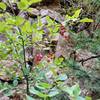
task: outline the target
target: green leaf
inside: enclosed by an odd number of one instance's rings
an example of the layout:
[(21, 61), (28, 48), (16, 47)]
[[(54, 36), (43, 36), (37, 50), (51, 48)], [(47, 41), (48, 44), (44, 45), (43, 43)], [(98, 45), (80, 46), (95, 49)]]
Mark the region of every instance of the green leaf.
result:
[(23, 66), (23, 70), (25, 75), (29, 75), (30, 69), (28, 68), (24, 68)]
[(27, 9), (29, 6), (30, 5), (34, 3), (36, 3), (41, 1), (43, 0), (22, 0), (18, 3), (18, 7), (22, 10), (27, 10)]
[(33, 30), (30, 22), (28, 21), (27, 20), (21, 28), (22, 32), (25, 33), (32, 33), (32, 29)]
[(5, 22), (0, 22), (0, 26), (3, 26), (1, 27), (0, 28), (0, 32), (3, 33), (11, 29), (11, 26), (7, 25)]
[(66, 19), (72, 19), (72, 16), (66, 15)]
[(24, 10), (25, 10), (29, 7), (29, 3), (28, 0), (21, 0), (18, 4), (19, 9)]
[(62, 90), (66, 92), (71, 96), (76, 98), (80, 95), (81, 91), (78, 84), (75, 85), (71, 87), (65, 86), (61, 88)]
[(41, 18), (42, 17), (38, 16), (38, 20), (36, 24), (37, 24), (37, 28), (42, 28), (43, 24), (42, 23)]
[(67, 86), (62, 87), (60, 88), (65, 92), (67, 92), (71, 97), (73, 94), (73, 90), (71, 90), (71, 88)]
[(41, 82), (37, 84), (39, 85), (39, 86), (44, 88), (47, 89), (52, 87), (52, 85), (47, 83)]
[(77, 20), (78, 16), (79, 17), (81, 10), (82, 9), (78, 9), (77, 12), (76, 10), (73, 16), (66, 15), (66, 19), (69, 20)]
[(48, 23), (48, 26), (50, 26), (54, 24), (54, 21), (48, 16), (46, 16), (46, 19)]
[(78, 97), (79, 96), (81, 92), (80, 88), (78, 84), (77, 84), (73, 86), (72, 85), (71, 90), (73, 90), (73, 96)]
[(59, 94), (59, 93), (58, 89), (55, 88), (51, 89), (51, 90), (48, 94), (49, 97), (53, 97)]
[(8, 92), (3, 95), (7, 96), (12, 96), (13, 95), (12, 91), (8, 90)]
[(56, 25), (53, 30), (53, 33), (57, 33), (59, 29), (58, 25), (57, 27)]
[(83, 19), (82, 19), (79, 21), (83, 23), (88, 22), (94, 22), (93, 19), (85, 18)]
[(78, 18), (80, 14), (81, 10), (82, 9), (78, 9), (78, 11), (77, 9), (72, 17), (73, 18)]
[(30, 3), (30, 5), (34, 3), (41, 2), (43, 0), (30, 0), (29, 5)]
[(18, 26), (22, 24), (25, 20), (25, 19), (19, 16), (13, 17), (13, 16), (9, 18), (6, 20), (6, 23), (10, 25), (14, 25)]
[(92, 100), (92, 98), (88, 96), (86, 96), (85, 100)]
[(6, 27), (5, 23), (4, 22), (0, 22), (0, 26), (3, 26), (1, 27), (0, 28), (0, 32), (4, 32)]
[(32, 97), (27, 95), (27, 97), (26, 95), (27, 100), (37, 100), (33, 98)]
[(18, 80), (16, 78), (13, 82), (13, 85), (16, 86), (18, 85)]
[(47, 96), (48, 98), (48, 95), (41, 92), (37, 90), (33, 87), (30, 88), (30, 93), (37, 95), (40, 97), (46, 98)]
[(25, 19), (23, 17), (17, 16), (15, 20), (16, 20), (16, 21), (15, 25), (18, 26), (24, 23)]
[(34, 37), (32, 39), (33, 44), (35, 42), (42, 41), (42, 34), (38, 34), (37, 32), (33, 34)]
[(5, 3), (1, 2), (0, 3), (0, 8), (3, 8), (1, 9), (6, 10), (6, 6)]
[(30, 13), (34, 12), (33, 11), (33, 8), (28, 8), (26, 11)]
[(55, 58), (54, 63), (57, 65), (61, 65), (61, 63), (62, 63), (64, 59), (61, 57), (59, 58)]

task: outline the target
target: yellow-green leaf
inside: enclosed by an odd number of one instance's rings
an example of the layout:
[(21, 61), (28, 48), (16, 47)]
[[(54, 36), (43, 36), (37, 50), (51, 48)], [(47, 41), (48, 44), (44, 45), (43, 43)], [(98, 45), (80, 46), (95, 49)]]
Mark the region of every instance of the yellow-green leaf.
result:
[(29, 2), (26, 0), (22, 0), (18, 3), (18, 7), (22, 10), (26, 10), (29, 6)]
[(72, 19), (72, 16), (66, 15), (66, 19)]
[(83, 19), (82, 19), (79, 21), (83, 23), (88, 22), (93, 22), (93, 19), (85, 18)]
[(78, 9), (78, 11), (77, 9), (72, 17), (73, 18), (78, 18), (81, 12), (81, 9)]
[(6, 10), (6, 5), (4, 3), (0, 3), (0, 8), (3, 8), (1, 9)]
[(92, 100), (92, 98), (88, 96), (86, 96), (86, 100)]
[(40, 2), (43, 0), (30, 0), (29, 4)]

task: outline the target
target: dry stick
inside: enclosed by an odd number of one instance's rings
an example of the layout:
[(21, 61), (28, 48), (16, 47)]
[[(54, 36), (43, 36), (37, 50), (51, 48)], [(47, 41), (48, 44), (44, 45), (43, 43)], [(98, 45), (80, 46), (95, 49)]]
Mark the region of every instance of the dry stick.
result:
[(95, 55), (97, 56), (92, 56), (86, 59), (82, 59), (77, 62), (81, 62), (83, 66), (83, 63), (87, 61), (95, 58), (99, 58), (100, 56), (100, 55)]
[(94, 28), (96, 30), (98, 27), (100, 23), (98, 22)]

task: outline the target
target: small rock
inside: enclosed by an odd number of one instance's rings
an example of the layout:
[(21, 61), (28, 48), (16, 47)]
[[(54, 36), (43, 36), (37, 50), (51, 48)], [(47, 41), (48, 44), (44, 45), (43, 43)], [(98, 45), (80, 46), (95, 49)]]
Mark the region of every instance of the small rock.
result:
[(42, 20), (41, 21), (43, 25), (46, 25), (47, 23), (46, 17), (44, 17), (40, 19)]
[(28, 9), (28, 11), (29, 17), (33, 17), (34, 18), (40, 15), (40, 11), (34, 8), (32, 8)]
[(0, 98), (0, 100), (10, 100), (9, 97), (5, 96), (4, 96)]
[(26, 12), (20, 12), (19, 15), (20, 16), (26, 19), (28, 19), (28, 13)]
[(41, 8), (40, 13), (42, 17), (47, 16), (48, 16), (54, 20), (60, 23), (65, 19), (57, 12), (49, 9), (42, 9)]
[(42, 16), (47, 16), (49, 14), (49, 10), (41, 9), (40, 12), (41, 16), (44, 17)]

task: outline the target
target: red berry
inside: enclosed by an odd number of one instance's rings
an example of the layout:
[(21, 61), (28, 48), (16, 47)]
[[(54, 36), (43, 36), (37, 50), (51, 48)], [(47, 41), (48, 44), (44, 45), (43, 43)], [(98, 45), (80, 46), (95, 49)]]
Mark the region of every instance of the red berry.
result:
[(42, 60), (43, 56), (43, 54), (40, 53), (36, 54), (36, 55), (34, 59), (34, 62), (37, 64)]
[(66, 31), (67, 30), (60, 30), (60, 34), (63, 36)]
[(64, 36), (64, 33), (62, 32), (60, 32), (60, 35)]
[(63, 37), (65, 32), (66, 32), (66, 28), (62, 25), (61, 25), (60, 29), (60, 33)]
[(36, 55), (37, 59), (40, 61), (43, 57), (44, 56), (40, 53)]

